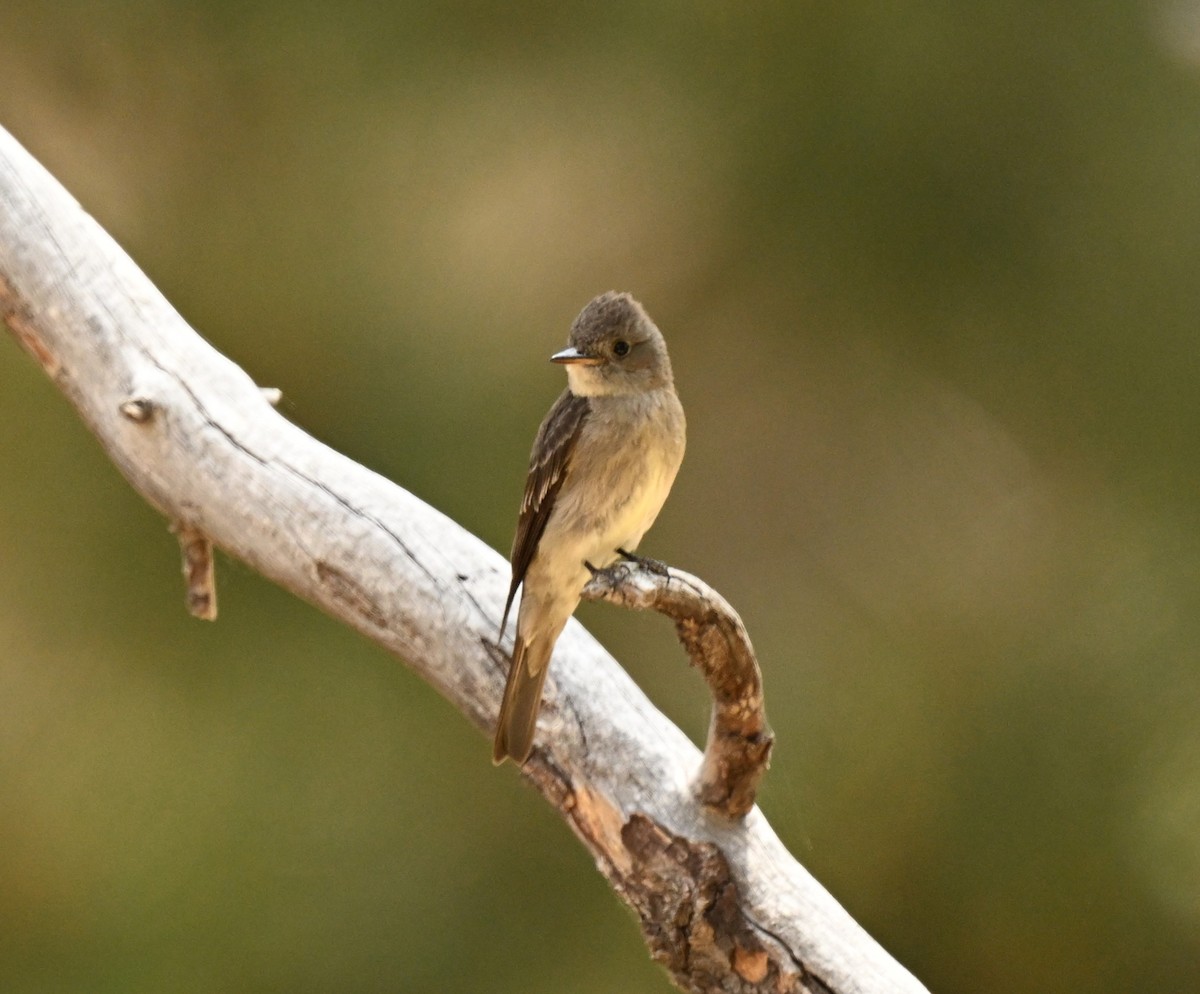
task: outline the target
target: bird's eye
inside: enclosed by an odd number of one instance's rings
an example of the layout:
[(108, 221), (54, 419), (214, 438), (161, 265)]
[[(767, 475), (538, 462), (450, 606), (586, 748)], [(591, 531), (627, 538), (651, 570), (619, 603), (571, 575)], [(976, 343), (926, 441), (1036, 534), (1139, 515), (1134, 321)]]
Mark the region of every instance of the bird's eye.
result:
[(618, 357), (625, 357), (629, 352), (631, 347), (628, 341), (622, 340), (617, 340), (613, 346), (613, 353)]

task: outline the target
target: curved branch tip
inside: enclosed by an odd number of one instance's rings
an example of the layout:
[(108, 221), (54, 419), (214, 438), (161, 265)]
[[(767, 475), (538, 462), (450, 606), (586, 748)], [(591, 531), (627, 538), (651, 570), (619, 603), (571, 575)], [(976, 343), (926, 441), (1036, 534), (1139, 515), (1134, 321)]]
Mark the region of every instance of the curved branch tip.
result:
[(757, 788), (768, 767), (774, 739), (766, 721), (760, 668), (743, 622), (726, 600), (699, 578), (651, 560), (628, 559), (593, 573), (583, 593), (585, 600), (602, 600), (636, 610), (653, 610), (672, 619), (692, 665), (702, 672), (713, 696), (713, 710), (697, 792), (701, 801), (709, 808), (730, 818), (741, 818), (753, 808)]

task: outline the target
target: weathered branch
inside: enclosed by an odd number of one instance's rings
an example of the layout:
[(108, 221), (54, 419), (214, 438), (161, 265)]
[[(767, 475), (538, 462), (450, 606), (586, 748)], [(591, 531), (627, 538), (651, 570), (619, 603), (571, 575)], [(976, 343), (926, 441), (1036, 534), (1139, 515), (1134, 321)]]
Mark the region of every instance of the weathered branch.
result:
[[(472, 535), (407, 492), (313, 439), (279, 415), (246, 373), (199, 338), (118, 246), (12, 138), (0, 130), (0, 316), (72, 403), (128, 480), (152, 505), (397, 654), (484, 731), (493, 723), (505, 672), (494, 638), (508, 580), (506, 561)], [(879, 947), (787, 852), (756, 807), (739, 822), (710, 814), (696, 799), (693, 782), (701, 758), (693, 745), (647, 701), (623, 671), (577, 623), (570, 624), (559, 641), (546, 693), (537, 748), (523, 773), (559, 811), (591, 852), (602, 872), (640, 917), (649, 946), (680, 986), (691, 991), (921, 992), (921, 985)]]
[(606, 601), (639, 610), (654, 610), (671, 618), (693, 666), (702, 671), (713, 697), (713, 709), (698, 788), (702, 803), (728, 817), (743, 817), (753, 806), (757, 788), (767, 768), (773, 741), (765, 716), (761, 674), (750, 640), (741, 618), (721, 595), (695, 576), (673, 568), (647, 566), (637, 562), (619, 562), (594, 574), (584, 591), (585, 599)]

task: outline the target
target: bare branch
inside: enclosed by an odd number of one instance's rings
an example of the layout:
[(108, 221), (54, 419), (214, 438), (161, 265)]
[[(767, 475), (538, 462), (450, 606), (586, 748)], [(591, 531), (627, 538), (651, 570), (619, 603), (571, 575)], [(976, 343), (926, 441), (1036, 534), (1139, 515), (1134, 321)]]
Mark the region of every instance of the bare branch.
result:
[[(198, 337), (120, 248), (12, 138), (0, 130), (0, 315), (74, 406), (134, 488), (171, 521), (181, 521), (275, 581), (349, 624), (400, 657), (481, 729), (490, 732), (504, 681), (505, 659), (493, 640), (508, 583), (507, 562), (472, 535), (407, 492), (313, 439), (279, 415), (248, 375)], [(713, 815), (696, 801), (694, 783), (701, 756), (681, 732), (654, 708), (610, 656), (575, 622), (558, 641), (534, 754), (522, 770), (583, 841), (614, 888), (635, 909), (654, 956), (684, 990), (916, 994), (924, 988), (878, 946), (789, 854), (756, 807), (740, 822)], [(139, 420), (121, 409), (131, 399), (146, 401), (153, 415)]]
[(584, 591), (585, 600), (603, 600), (638, 610), (653, 610), (671, 618), (692, 664), (703, 673), (713, 697), (713, 709), (699, 784), (699, 796), (703, 804), (730, 818), (743, 817), (753, 806), (757, 788), (768, 766), (773, 738), (766, 721), (760, 669), (743, 621), (724, 598), (697, 577), (656, 563), (650, 566), (637, 561), (617, 563), (594, 574)]

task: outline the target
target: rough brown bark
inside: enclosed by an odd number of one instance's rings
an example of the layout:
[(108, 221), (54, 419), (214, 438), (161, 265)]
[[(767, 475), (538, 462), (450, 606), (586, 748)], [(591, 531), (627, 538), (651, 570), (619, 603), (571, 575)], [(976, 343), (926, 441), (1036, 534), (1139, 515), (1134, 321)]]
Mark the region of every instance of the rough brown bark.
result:
[(774, 738), (766, 723), (761, 672), (747, 632), (740, 617), (722, 596), (694, 575), (658, 563), (620, 562), (595, 573), (584, 591), (584, 599), (601, 600), (639, 610), (653, 610), (672, 619), (692, 665), (703, 674), (714, 699), (713, 710), (698, 787), (699, 799), (708, 807), (731, 818), (742, 818), (753, 806), (757, 788), (767, 769)]
[[(494, 640), (509, 577), (506, 561), (473, 536), (408, 493), (318, 442), (281, 417), (248, 375), (198, 337), (117, 245), (12, 138), (0, 130), (0, 316), (77, 410), (134, 488), (172, 522), (223, 549), (362, 632), (404, 660), (482, 730), (491, 730), (507, 664)], [(537, 748), (522, 772), (571, 825), (616, 890), (638, 915), (651, 952), (684, 990), (917, 994), (924, 988), (878, 946), (788, 853), (756, 807), (738, 822), (714, 814), (696, 799), (700, 753), (643, 695), (579, 625), (571, 623), (560, 640), (547, 689)], [(206, 545), (196, 559), (199, 592), (205, 589)]]

